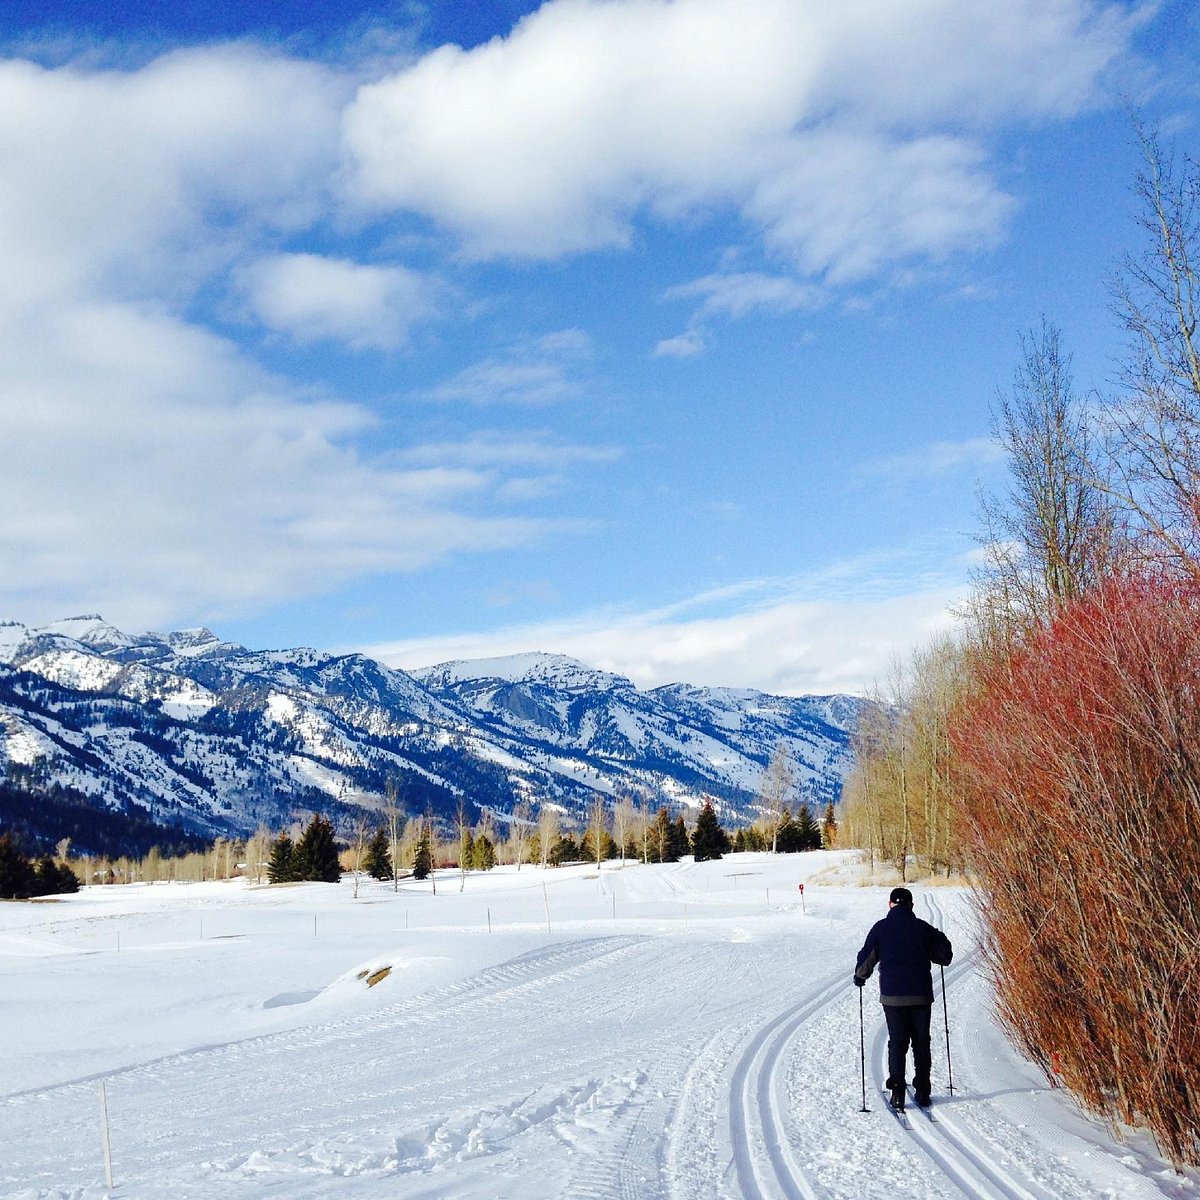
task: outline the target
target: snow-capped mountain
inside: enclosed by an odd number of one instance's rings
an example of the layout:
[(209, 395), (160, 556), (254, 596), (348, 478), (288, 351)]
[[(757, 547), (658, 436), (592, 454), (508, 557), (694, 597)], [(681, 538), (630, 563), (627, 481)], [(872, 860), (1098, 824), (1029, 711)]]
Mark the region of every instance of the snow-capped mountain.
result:
[(7, 772), (6, 803), (26, 796), (26, 823), (36, 827), (37, 796), (61, 796), (206, 834), (248, 830), (261, 822), (279, 826), (299, 811), (379, 807), (390, 780), (396, 784), (409, 812), (452, 812), (461, 799), (504, 815), (519, 801), (550, 800), (569, 812), (582, 810), (596, 792), (692, 806), (710, 795), (731, 819), (752, 815), (764, 767), (781, 741), (791, 753), (799, 798), (818, 804), (837, 798), (849, 759), (849, 741), (864, 702), (854, 697), (780, 697), (749, 690), (701, 688), (680, 684), (644, 691), (625, 678), (552, 653), (447, 663), (408, 674), (358, 654), (336, 655), (311, 649), (256, 651), (222, 640), (206, 629), (129, 635), (91, 615), (36, 628), (0, 622), (0, 760)]

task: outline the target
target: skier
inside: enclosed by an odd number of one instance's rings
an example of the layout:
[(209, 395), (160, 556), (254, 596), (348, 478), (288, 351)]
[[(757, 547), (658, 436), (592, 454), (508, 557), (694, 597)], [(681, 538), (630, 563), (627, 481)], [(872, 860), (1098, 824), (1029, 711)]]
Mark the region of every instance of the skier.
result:
[(880, 997), (886, 1017), (889, 1035), (888, 1052), (889, 1075), (886, 1084), (893, 1109), (904, 1110), (906, 1063), (910, 1042), (913, 1050), (914, 1070), (913, 1087), (916, 1103), (923, 1108), (931, 1104), (931, 1068), (930, 1025), (933, 999), (931, 963), (949, 965), (953, 953), (951, 943), (942, 932), (914, 915), (912, 892), (901, 886), (890, 891), (888, 915), (872, 927), (857, 958), (853, 982), (861, 989), (878, 963), (880, 974)]

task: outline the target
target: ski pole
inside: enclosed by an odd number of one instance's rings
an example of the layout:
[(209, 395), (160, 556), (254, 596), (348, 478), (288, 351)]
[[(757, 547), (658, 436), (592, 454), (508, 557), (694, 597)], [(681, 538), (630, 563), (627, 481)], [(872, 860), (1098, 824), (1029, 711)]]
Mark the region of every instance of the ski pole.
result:
[(947, 1058), (947, 1065), (949, 1080), (949, 1092), (953, 1095), (954, 1091), (950, 1045), (950, 1040), (948, 1020), (948, 1010), (946, 997), (945, 984), (944, 966), (940, 965), (945, 1031)]
[(862, 1107), (860, 1111), (865, 1113), (871, 1111), (867, 1108), (866, 1101), (865, 1051), (865, 1041), (863, 1007), (863, 988), (857, 988), (858, 992), (860, 1016), (860, 1058), (862, 1081)]

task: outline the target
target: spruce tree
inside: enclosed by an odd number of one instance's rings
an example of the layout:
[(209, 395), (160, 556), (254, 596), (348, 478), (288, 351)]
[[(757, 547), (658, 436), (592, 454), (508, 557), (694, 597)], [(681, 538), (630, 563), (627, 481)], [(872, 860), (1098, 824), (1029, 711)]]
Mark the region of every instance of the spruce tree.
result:
[(670, 826), (669, 841), (669, 856), (667, 861), (678, 861), (690, 852), (690, 840), (683, 817), (681, 813)]
[(822, 846), (827, 849), (831, 849), (836, 845), (838, 825), (835, 815), (833, 802), (829, 801), (826, 806), (821, 832), (822, 838)]
[(698, 816), (692, 839), (692, 851), (696, 862), (720, 859), (730, 848), (729, 837), (719, 823), (711, 801), (706, 800)]
[(555, 867), (567, 862), (578, 861), (582, 856), (580, 846), (570, 835), (561, 835), (550, 852), (550, 861)]
[(415, 849), (413, 875), (414, 879), (421, 880), (428, 878), (432, 870), (432, 856), (429, 831), (427, 826), (423, 826)]
[(273, 844), (267, 869), (268, 884), (288, 882), (295, 880), (294, 847), (292, 840), (286, 832), (282, 832)]
[(785, 807), (780, 817), (776, 832), (775, 843), (777, 853), (793, 853), (801, 849), (798, 828), (792, 817), (790, 808)]
[(326, 817), (315, 814), (296, 845), (293, 854), (295, 877), (299, 879), (327, 882), (339, 882), (341, 878), (341, 869), (332, 825)]
[(809, 803), (802, 803), (800, 808), (796, 824), (798, 849), (803, 850), (819, 849), (821, 845), (821, 831), (813, 816)]
[(481, 834), (474, 842), (473, 864), (474, 869), (486, 871), (492, 869), (496, 864), (496, 853), (494, 844), (486, 834)]
[(27, 898), (33, 894), (36, 886), (36, 878), (34, 870), (29, 862), (12, 841), (11, 837), (7, 834), (0, 835), (0, 898)]
[(388, 829), (380, 826), (368, 844), (363, 867), (371, 877), (380, 881), (393, 879), (393, 869), (390, 852)]

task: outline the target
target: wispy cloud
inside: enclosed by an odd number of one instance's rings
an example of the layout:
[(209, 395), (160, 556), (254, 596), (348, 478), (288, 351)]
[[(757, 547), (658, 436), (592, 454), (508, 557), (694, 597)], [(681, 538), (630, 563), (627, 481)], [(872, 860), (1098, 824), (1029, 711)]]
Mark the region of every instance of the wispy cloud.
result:
[(937, 441), (909, 454), (889, 456), (860, 464), (856, 471), (860, 477), (901, 481), (955, 474), (987, 471), (1005, 460), (1005, 450), (995, 439), (978, 437), (956, 441)]
[(535, 650), (565, 653), (601, 668), (626, 675), (643, 688), (681, 681), (712, 686), (748, 686), (783, 694), (867, 693), (884, 679), (893, 661), (953, 625), (952, 609), (967, 595), (967, 562), (954, 551), (937, 566), (900, 553), (888, 559), (848, 560), (806, 578), (747, 580), (682, 599), (678, 603), (647, 611), (606, 611), (581, 614), (575, 618), (440, 638), (423, 638), (362, 648), (394, 665), (411, 669), (454, 658), (479, 658)]
[(446, 403), (463, 403), (480, 406), (499, 404), (530, 406), (546, 406), (578, 398), (585, 390), (583, 381), (578, 377), (577, 366), (591, 357), (591, 340), (581, 330), (569, 329), (537, 337), (509, 347), (503, 356), (489, 358), (468, 366), (450, 378), (418, 394), (420, 398)]
[(818, 307), (824, 300), (824, 291), (814, 285), (801, 283), (792, 278), (752, 272), (709, 275), (669, 289), (664, 298), (668, 300), (697, 299), (702, 300), (696, 316), (704, 318), (720, 315), (739, 319), (758, 309), (778, 313)]

